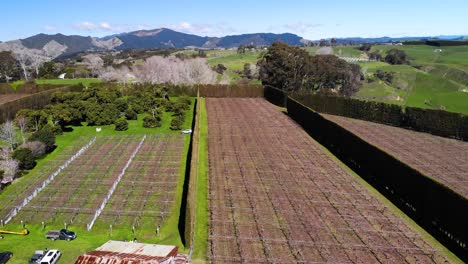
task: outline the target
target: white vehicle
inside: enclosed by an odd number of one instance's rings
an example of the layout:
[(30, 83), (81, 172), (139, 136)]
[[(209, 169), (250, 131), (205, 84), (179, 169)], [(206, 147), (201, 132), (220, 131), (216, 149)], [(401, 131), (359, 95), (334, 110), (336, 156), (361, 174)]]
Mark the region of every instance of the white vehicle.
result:
[(181, 133), (184, 134), (191, 134), (192, 132), (192, 130), (190, 129), (184, 129), (186, 130), (182, 130)]
[(42, 259), (41, 258), (40, 264), (56, 264), (61, 256), (61, 252), (58, 250), (48, 250)]

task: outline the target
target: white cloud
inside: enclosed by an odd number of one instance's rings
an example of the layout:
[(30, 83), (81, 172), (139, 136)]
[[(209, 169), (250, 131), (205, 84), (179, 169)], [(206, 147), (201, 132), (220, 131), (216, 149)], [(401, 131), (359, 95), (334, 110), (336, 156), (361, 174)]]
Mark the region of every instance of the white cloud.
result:
[(108, 22), (105, 21), (98, 23), (88, 21), (84, 21), (74, 25), (75, 28), (80, 30), (89, 31), (101, 31), (118, 32), (122, 32), (126, 30), (133, 29), (136, 27), (128, 26), (113, 25)]
[(316, 28), (324, 26), (323, 24), (314, 24), (301, 22), (297, 22), (295, 23), (287, 24), (283, 25), (284, 28), (293, 32), (294, 33), (299, 33), (301, 34), (308, 33)]
[(55, 26), (49, 25), (45, 25), (44, 27), (43, 25), (43, 29), (48, 32), (53, 32), (57, 31), (57, 28)]
[(225, 23), (208, 24), (196, 23), (191, 23), (184, 21), (177, 24), (163, 26), (174, 30), (186, 33), (199, 35), (206, 36), (221, 36), (234, 34), (239, 32), (237, 30)]
[(162, 24), (158, 25), (150, 24), (143, 24), (131, 25), (127, 24), (117, 25), (111, 24), (110, 22), (104, 21), (100, 22), (100, 23), (88, 21), (84, 21), (74, 25), (74, 28), (85, 31), (100, 32), (104, 32), (106, 31), (115, 33), (128, 32), (140, 30), (148, 30), (162, 27), (169, 28), (173, 30), (190, 34), (194, 34), (204, 36), (222, 36), (235, 34), (239, 33), (239, 31), (225, 23), (208, 24), (196, 23), (192, 23), (185, 21), (175, 24)]
[(97, 28), (96, 24), (95, 24), (91, 22), (85, 21), (74, 25), (74, 27), (81, 30), (92, 31), (96, 29)]
[(107, 22), (101, 22), (99, 25), (100, 29), (109, 31), (113, 31), (113, 29), (109, 23)]
[(149, 24), (139, 24), (141, 25), (137, 25), (132, 28), (129, 28), (129, 30), (145, 30), (154, 29), (155, 27)]

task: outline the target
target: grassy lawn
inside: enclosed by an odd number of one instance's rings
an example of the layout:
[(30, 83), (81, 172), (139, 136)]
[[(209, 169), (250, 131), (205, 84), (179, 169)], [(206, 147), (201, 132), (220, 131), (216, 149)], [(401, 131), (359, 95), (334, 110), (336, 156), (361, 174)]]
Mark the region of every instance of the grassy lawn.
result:
[(199, 261), (206, 261), (206, 253), (208, 245), (208, 230), (209, 226), (208, 219), (209, 218), (208, 211), (208, 130), (207, 115), (204, 97), (200, 101), (200, 115), (199, 146), (198, 155), (199, 159), (198, 166), (198, 174), (196, 186), (197, 186), (196, 201), (196, 222), (195, 229), (194, 250), (192, 258)]
[[(210, 66), (214, 66), (218, 64), (223, 64), (227, 68), (226, 73), (233, 84), (242, 77), (235, 71), (242, 71), (246, 63), (252, 64), (256, 64), (260, 56), (261, 52), (254, 52), (248, 51), (244, 54), (239, 54), (235, 51), (227, 50), (229, 51), (213, 51), (212, 53), (208, 53), (207, 61)], [(216, 56), (212, 55), (216, 53)]]
[[(64, 228), (62, 223), (48, 226), (43, 231), (40, 225), (27, 225), (26, 227), (30, 230), (30, 234), (26, 236), (4, 234), (5, 238), (0, 240), (0, 251), (12, 251), (14, 256), (9, 263), (25, 263), (36, 249), (60, 249), (63, 253), (61, 263), (73, 263), (80, 254), (96, 248), (110, 239), (117, 240), (131, 240), (134, 236), (131, 229), (113, 229), (111, 235), (109, 227), (96, 226), (89, 232), (76, 226), (69, 226), (70, 230), (77, 231), (78, 237), (75, 241), (68, 242), (64, 241), (48, 241), (44, 236), (47, 230)], [(164, 113), (161, 128), (142, 128), (142, 121), (143, 115), (139, 115), (137, 120), (129, 122), (129, 129), (125, 131), (114, 131), (114, 125), (101, 126), (102, 132), (95, 132), (96, 127), (89, 127), (85, 125), (77, 127), (72, 127), (73, 132), (67, 132), (57, 137), (56, 142), (57, 148), (50, 154), (38, 162), (37, 166), (29, 173), (17, 180), (0, 193), (0, 203), (2, 203), (2, 196), (14, 193), (16, 189), (28, 184), (28, 179), (34, 176), (34, 172), (46, 166), (49, 161), (59, 156), (63, 149), (77, 142), (81, 136), (126, 135), (140, 135), (144, 134), (173, 133), (177, 134), (181, 131), (170, 131), (171, 113)], [(190, 137), (186, 135), (183, 156), (180, 163), (179, 180), (176, 189), (176, 200), (170, 214), (166, 219), (160, 230), (160, 235), (156, 237), (156, 230), (148, 229), (137, 229), (135, 236), (142, 242), (174, 245), (179, 246), (179, 251), (186, 252), (182, 244), (178, 228), (180, 210), (188, 150)], [(183, 128), (190, 128), (193, 116), (194, 104), (192, 99), (191, 109), (187, 113)], [(15, 231), (21, 231), (21, 225), (10, 223), (0, 229)]]

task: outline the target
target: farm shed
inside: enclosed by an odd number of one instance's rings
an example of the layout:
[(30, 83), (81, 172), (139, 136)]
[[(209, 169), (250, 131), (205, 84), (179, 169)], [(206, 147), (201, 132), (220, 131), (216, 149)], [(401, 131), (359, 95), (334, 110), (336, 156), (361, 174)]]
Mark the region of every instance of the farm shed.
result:
[(178, 254), (178, 247), (174, 246), (139, 243), (130, 242), (114, 241), (110, 240), (95, 250), (89, 252), (78, 257), (75, 264), (122, 264), (126, 263), (139, 264), (180, 264), (188, 262), (186, 256)]

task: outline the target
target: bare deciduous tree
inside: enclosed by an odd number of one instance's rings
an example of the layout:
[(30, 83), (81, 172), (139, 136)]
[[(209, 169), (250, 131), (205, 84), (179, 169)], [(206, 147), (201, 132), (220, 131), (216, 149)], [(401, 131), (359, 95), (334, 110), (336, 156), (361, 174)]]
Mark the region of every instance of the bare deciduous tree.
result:
[(49, 58), (46, 57), (38, 54), (32, 54), (31, 56), (30, 65), (34, 70), (36, 74), (36, 77), (39, 76), (39, 69), (41, 66), (43, 64), (48, 61), (49, 61)]
[(26, 116), (23, 111), (23, 114), (20, 114), (16, 116), (15, 121), (16, 125), (20, 128), (20, 132), (22, 139), (22, 140), (23, 145), (26, 141), (24, 134), (25, 130), (27, 126), (27, 120), (28, 120)]
[(98, 76), (103, 68), (104, 64), (104, 61), (99, 55), (95, 54), (89, 54), (82, 57), (83, 61), (88, 67), (93, 75)]
[(39, 157), (45, 154), (46, 152), (46, 146), (43, 142), (37, 141), (30, 141), (25, 143), (20, 146), (21, 148), (25, 148), (30, 149), (34, 157)]
[(16, 52), (15, 55), (16, 60), (18, 61), (23, 72), (24, 79), (27, 81), (29, 80), (28, 66), (30, 63), (30, 56), (25, 52)]
[(20, 65), (21, 68), (23, 72), (24, 78), (27, 82), (29, 79), (29, 69), (33, 68), (36, 73), (36, 77), (39, 73), (39, 69), (41, 65), (45, 62), (50, 60), (50, 58), (46, 56), (43, 55), (40, 50), (28, 49), (19, 49), (14, 52), (14, 56)]
[(6, 141), (10, 147), (10, 148), (12, 151), (14, 147), (18, 141), (17, 140), (17, 136), (15, 132), (15, 128), (13, 123), (11, 120), (7, 120), (1, 127), (0, 130), (0, 139)]
[(127, 66), (123, 66), (119, 68), (114, 68), (110, 66), (108, 66), (101, 72), (99, 77), (103, 80), (109, 82), (109, 81), (113, 81), (122, 83), (126, 83), (130, 81), (135, 78)]
[(0, 170), (4, 171), (2, 182), (5, 183), (11, 182), (14, 178), (15, 177), (18, 170), (18, 162), (15, 160), (10, 159), (8, 160), (1, 160), (0, 163)]
[(134, 74), (138, 80), (143, 82), (160, 83), (187, 84), (214, 84), (217, 80), (217, 74), (208, 65), (205, 59), (199, 58), (181, 60), (173, 56), (165, 58), (158, 56), (154, 56), (147, 59), (144, 64), (137, 66), (134, 71)]

